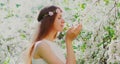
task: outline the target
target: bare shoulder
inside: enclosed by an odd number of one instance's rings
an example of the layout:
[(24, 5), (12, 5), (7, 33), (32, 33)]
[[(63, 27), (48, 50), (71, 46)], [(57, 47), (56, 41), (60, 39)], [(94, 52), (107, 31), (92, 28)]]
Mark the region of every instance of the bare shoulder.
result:
[(37, 47), (38, 49), (38, 53), (40, 57), (40, 58), (44, 59), (48, 64), (63, 64), (63, 62), (56, 56), (54, 52), (49, 45), (48, 42), (45, 41), (41, 41), (40, 45), (39, 43)]
[(48, 45), (46, 41), (43, 40), (39, 42), (38, 43), (36, 47), (39, 54), (46, 53), (51, 50), (50, 46)]
[(33, 54), (34, 58), (38, 58), (42, 56), (44, 53), (48, 53), (49, 52), (46, 52), (50, 50), (50, 46), (48, 45), (46, 41), (41, 40), (41, 41), (36, 42), (35, 47), (34, 53)]
[(36, 48), (40, 49), (39, 50), (43, 48), (49, 48), (50, 47), (47, 43), (46, 41), (42, 40), (38, 42)]

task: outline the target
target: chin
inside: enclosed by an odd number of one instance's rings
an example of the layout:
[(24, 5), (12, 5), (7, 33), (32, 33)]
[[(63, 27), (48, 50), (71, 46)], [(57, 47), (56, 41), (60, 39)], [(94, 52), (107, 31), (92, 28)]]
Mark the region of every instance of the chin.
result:
[(59, 29), (58, 32), (62, 32), (63, 30), (64, 29)]
[(65, 27), (61, 27), (57, 29), (58, 32), (62, 32), (64, 28)]

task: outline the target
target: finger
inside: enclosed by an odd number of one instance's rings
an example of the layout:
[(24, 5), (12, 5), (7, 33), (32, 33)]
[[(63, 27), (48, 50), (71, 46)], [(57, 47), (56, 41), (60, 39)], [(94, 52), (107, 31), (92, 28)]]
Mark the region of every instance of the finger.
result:
[(68, 29), (69, 30), (73, 29), (73, 28), (73, 26)]
[(69, 28), (67, 32), (72, 32), (74, 28), (73, 26)]
[(79, 33), (80, 32), (82, 28), (82, 24), (79, 24), (75, 30), (76, 33)]
[(77, 30), (81, 29), (82, 25), (80, 24), (78, 24), (75, 28), (75, 30)]
[(78, 27), (78, 29), (82, 29), (82, 24), (79, 24)]

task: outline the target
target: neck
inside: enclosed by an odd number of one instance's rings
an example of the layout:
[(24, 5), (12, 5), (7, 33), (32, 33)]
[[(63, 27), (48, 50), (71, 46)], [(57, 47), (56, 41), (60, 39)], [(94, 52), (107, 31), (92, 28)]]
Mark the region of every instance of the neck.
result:
[(43, 39), (46, 39), (52, 41), (54, 41), (56, 37), (57, 31), (53, 31), (51, 30), (49, 34)]

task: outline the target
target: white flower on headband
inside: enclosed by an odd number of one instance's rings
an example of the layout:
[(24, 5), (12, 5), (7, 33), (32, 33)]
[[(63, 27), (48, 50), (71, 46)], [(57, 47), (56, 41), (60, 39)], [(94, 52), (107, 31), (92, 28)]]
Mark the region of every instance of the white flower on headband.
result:
[(56, 13), (60, 13), (60, 9), (56, 9)]
[(49, 12), (49, 15), (52, 16), (53, 14), (53, 12)]

